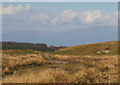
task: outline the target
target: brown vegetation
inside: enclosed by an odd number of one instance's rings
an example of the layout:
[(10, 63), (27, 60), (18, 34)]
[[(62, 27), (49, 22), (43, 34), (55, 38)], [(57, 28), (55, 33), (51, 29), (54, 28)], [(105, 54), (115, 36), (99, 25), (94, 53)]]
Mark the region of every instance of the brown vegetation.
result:
[(6, 74), (13, 74), (15, 70), (18, 70), (20, 68), (26, 68), (30, 66), (35, 66), (33, 65), (41, 66), (41, 65), (49, 63), (48, 61), (42, 58), (42, 57), (35, 54), (30, 54), (22, 56), (24, 55), (20, 55), (16, 57), (17, 56), (12, 56), (4, 54), (2, 56), (2, 75), (4, 76)]
[[(6, 83), (118, 83), (118, 56), (116, 55), (112, 56), (71, 56), (71, 58), (67, 58), (67, 56), (64, 60), (61, 55), (58, 60), (62, 60), (70, 62), (68, 63), (70, 64), (66, 64), (61, 68), (49, 68), (49, 67), (43, 70), (38, 70), (37, 72), (31, 71), (24, 73), (24, 72), (20, 75), (17, 74), (16, 71), (11, 75), (4, 76), (3, 78), (3, 82)], [(43, 63), (47, 63), (49, 62), (45, 60), (41, 57), (37, 55), (33, 54), (31, 55), (15, 57), (3, 55), (3, 68), (4, 66), (3, 73), (10, 71), (9, 70), (9, 68), (11, 68), (15, 69), (15, 66), (20, 65), (25, 65), (33, 63), (33, 62), (39, 64)], [(73, 68), (78, 64), (79, 64), (79, 66), (77, 70), (75, 70)], [(7, 63), (9, 64), (5, 64), (5, 59), (11, 60)], [(69, 68), (73, 69), (73, 70), (67, 70), (67, 71), (64, 69), (71, 69)], [(50, 56), (53, 57), (55, 56)]]

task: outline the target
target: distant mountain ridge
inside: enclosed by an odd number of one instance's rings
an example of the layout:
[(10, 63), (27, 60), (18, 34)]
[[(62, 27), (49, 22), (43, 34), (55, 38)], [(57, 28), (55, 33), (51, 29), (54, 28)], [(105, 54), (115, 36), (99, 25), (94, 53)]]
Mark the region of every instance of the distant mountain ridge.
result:
[(29, 42), (44, 43), (49, 45), (49, 46), (53, 45), (54, 46), (73, 46), (83, 44), (85, 44), (99, 42), (112, 41), (116, 41), (118, 38), (118, 31), (113, 28), (112, 29), (110, 28), (105, 27), (101, 27), (97, 29), (93, 28), (85, 29), (76, 30), (68, 32), (46, 32), (31, 30), (27, 30), (14, 32), (10, 33), (6, 33), (2, 35), (3, 40), (17, 41), (19, 42), (23, 41), (21, 42)]

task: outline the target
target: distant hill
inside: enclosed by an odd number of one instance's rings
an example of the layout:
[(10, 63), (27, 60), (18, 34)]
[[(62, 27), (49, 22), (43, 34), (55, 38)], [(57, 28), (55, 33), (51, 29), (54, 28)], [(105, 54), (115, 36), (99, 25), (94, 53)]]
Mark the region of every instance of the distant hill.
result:
[(53, 53), (53, 54), (68, 55), (117, 55), (118, 53), (118, 41), (108, 41), (110, 42), (97, 43), (89, 44), (74, 46), (70, 47), (58, 50), (54, 52)]
[(52, 45), (55, 46), (73, 46), (82, 44), (95, 43), (107, 41), (116, 41), (118, 38), (118, 31), (117, 29), (113, 27), (113, 28), (108, 27), (104, 26), (106, 27), (101, 27), (97, 26), (97, 27), (82, 29), (69, 31), (70, 32), (44, 32), (37, 30), (29, 30), (17, 31), (9, 33), (3, 33), (2, 36), (2, 40), (7, 41), (5, 40), (14, 41), (20, 42), (18, 41), (29, 42), (36, 42), (45, 43), (50, 46)]
[(38, 44), (31, 43), (27, 43), (15, 42), (2, 42), (2, 49), (5, 50), (10, 49), (19, 50), (23, 50), (27, 49), (39, 51), (50, 52), (55, 50), (46, 46), (48, 45), (45, 44), (36, 43)]

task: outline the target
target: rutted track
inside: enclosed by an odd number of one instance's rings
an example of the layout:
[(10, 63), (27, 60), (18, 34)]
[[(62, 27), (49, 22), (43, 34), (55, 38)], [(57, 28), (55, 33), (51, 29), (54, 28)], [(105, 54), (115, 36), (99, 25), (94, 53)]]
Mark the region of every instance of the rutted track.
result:
[[(51, 62), (51, 63), (58, 64), (58, 66), (53, 68), (53, 69), (57, 68), (61, 68), (65, 70), (66, 71), (75, 71), (76, 69), (76, 71), (80, 68), (81, 64), (77, 62), (72, 62), (68, 60), (67, 61), (65, 60), (58, 60), (54, 58), (50, 57), (49, 53), (45, 53), (41, 55), (40, 53), (39, 56), (41, 56), (45, 59)], [(72, 65), (72, 67), (68, 68), (65, 67), (70, 65)]]
[(70, 62), (60, 60), (56, 60), (56, 59), (50, 57), (48, 53), (45, 53), (41, 55), (39, 52), (39, 56), (42, 56), (44, 59), (49, 61), (53, 63), (60, 64), (66, 64)]

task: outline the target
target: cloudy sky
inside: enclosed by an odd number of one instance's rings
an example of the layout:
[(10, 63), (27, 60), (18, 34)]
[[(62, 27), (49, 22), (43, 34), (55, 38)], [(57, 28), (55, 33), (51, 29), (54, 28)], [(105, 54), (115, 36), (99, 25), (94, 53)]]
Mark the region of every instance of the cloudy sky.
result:
[(81, 2), (77, 3), (42, 3), (38, 2), (30, 3), (17, 3), (13, 2), (15, 3), (3, 3), (2, 8), (3, 6), (2, 16), (3, 14), (3, 31), (6, 32), (14, 31), (31, 29), (45, 31), (55, 31), (53, 32), (60, 31), (58, 32), (64, 31), (68, 31), (73, 30), (80, 29), (97, 26), (111, 26), (116, 27), (117, 25), (117, 3), (112, 3), (114, 2), (108, 3), (110, 2), (99, 3), (101, 2), (95, 3), (85, 3)]
[(48, 3), (37, 2), (29, 3), (20, 3), (11, 2), (7, 3), (3, 3), (2, 6), (2, 16), (3, 29), (3, 33), (7, 33), (19, 31), (28, 30), (36, 30), (44, 32), (69, 32), (75, 30), (85, 29), (94, 28), (99, 29), (95, 27), (109, 27), (111, 28), (107, 30), (117, 30), (117, 26), (118, 22), (117, 18), (118, 14), (117, 15), (118, 7), (118, 3), (108, 2), (81, 2), (61, 3), (52, 3), (54, 2)]

